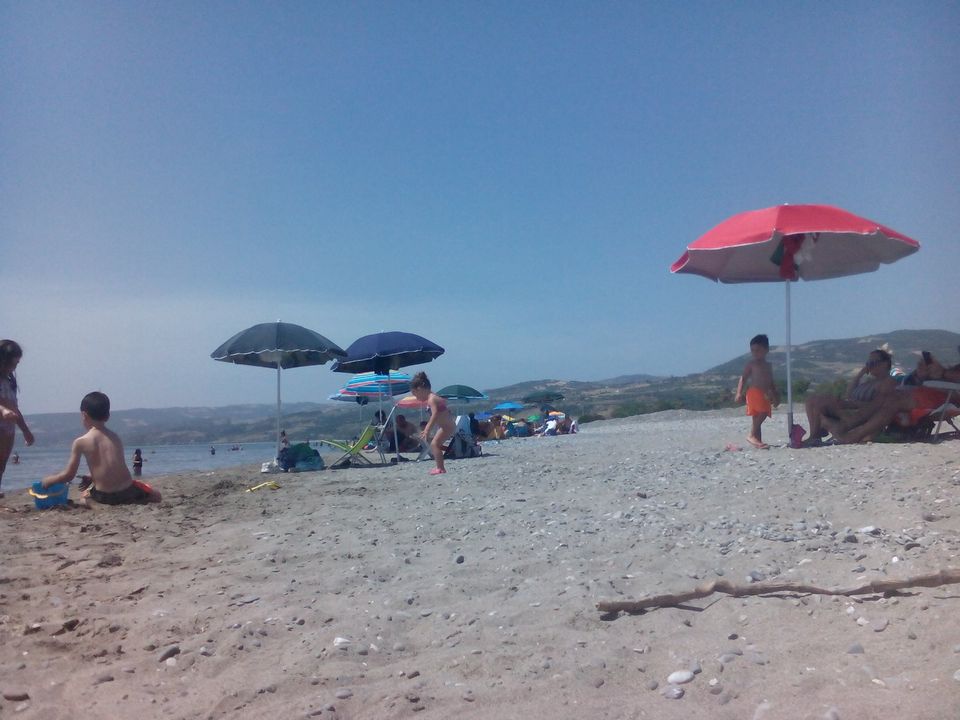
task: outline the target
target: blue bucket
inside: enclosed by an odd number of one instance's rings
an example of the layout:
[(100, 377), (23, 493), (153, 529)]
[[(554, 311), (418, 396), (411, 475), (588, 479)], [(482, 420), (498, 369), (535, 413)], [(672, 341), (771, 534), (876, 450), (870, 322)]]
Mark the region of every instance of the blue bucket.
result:
[(60, 505), (66, 505), (68, 500), (69, 490), (69, 485), (64, 483), (55, 485), (48, 488), (44, 488), (41, 482), (34, 482), (31, 489), (28, 492), (34, 499), (36, 509), (48, 509)]

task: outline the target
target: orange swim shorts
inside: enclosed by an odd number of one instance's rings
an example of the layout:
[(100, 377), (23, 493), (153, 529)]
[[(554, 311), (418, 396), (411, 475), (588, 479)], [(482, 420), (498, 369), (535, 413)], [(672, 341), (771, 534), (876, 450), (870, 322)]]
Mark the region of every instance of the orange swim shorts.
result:
[(771, 416), (772, 409), (771, 404), (766, 394), (758, 388), (754, 387), (749, 387), (746, 393), (746, 414), (749, 416), (760, 415)]

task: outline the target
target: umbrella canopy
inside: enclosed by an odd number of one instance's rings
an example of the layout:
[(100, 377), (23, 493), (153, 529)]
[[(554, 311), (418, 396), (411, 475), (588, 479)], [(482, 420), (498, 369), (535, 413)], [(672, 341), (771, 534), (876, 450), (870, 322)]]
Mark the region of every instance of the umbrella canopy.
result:
[(693, 273), (724, 283), (827, 279), (876, 271), (881, 264), (889, 264), (919, 250), (918, 242), (891, 229), (838, 208), (822, 205), (784, 205), (776, 207), (740, 213), (724, 221), (697, 239), (670, 268), (673, 273)]
[(469, 386), (458, 384), (447, 386), (437, 391), (437, 394), (446, 399), (462, 401), (481, 400), (489, 399), (487, 395)]
[(333, 342), (316, 332), (295, 324), (279, 322), (254, 325), (236, 334), (211, 353), (212, 359), (225, 362), (277, 369), (277, 428), (276, 455), (279, 457), (281, 428), (281, 369), (321, 365), (332, 359), (346, 356), (346, 352)]
[(523, 402), (529, 404), (539, 404), (556, 402), (564, 399), (564, 396), (561, 392), (545, 390), (532, 393), (523, 398)]
[(430, 362), (443, 353), (445, 349), (431, 341), (412, 333), (392, 331), (364, 336), (356, 340), (347, 348), (346, 357), (337, 360), (331, 368), (336, 372), (345, 372), (354, 373), (371, 371), (382, 374), (404, 367)]
[(493, 411), (513, 411), (518, 410), (523, 408), (523, 404), (511, 401), (506, 402), (494, 406)]
[(832, 206), (820, 205), (785, 205), (734, 215), (698, 238), (671, 267), (671, 272), (697, 274), (712, 280), (727, 283), (760, 282), (784, 282), (786, 299), (787, 398), (788, 402), (787, 431), (789, 436), (793, 428), (790, 320), (790, 282), (797, 280), (820, 280), (876, 271), (881, 264), (889, 264), (917, 251), (920, 246), (917, 241), (877, 223)]
[(425, 401), (420, 401), (415, 396), (410, 395), (402, 398), (396, 402), (396, 407), (407, 409), (415, 409), (422, 410), (428, 408), (428, 403)]
[(347, 382), (341, 392), (346, 392), (369, 397), (385, 396), (390, 397), (407, 393), (410, 389), (411, 376), (405, 373), (380, 374), (371, 372), (356, 374)]
[(337, 401), (350, 402), (355, 402), (360, 405), (366, 405), (369, 401), (369, 397), (341, 389), (340, 391), (329, 396), (328, 399)]
[(329, 360), (346, 357), (346, 351), (320, 334), (296, 324), (276, 322), (255, 325), (236, 334), (211, 353), (211, 357), (215, 360), (239, 364), (281, 369), (325, 364)]

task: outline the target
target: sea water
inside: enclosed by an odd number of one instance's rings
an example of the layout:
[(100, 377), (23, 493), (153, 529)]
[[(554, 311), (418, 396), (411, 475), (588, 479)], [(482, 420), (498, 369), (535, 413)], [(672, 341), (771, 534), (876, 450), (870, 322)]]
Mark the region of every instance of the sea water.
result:
[[(140, 446), (144, 463), (141, 477), (147, 480), (151, 477), (194, 471), (205, 471), (238, 466), (259, 466), (274, 457), (276, 445), (271, 442), (256, 442), (237, 445), (229, 444), (199, 445), (176, 445)], [(19, 463), (15, 464), (13, 453), (9, 460), (0, 485), (0, 491), (6, 492), (29, 487), (46, 476), (63, 470), (69, 457), (70, 446), (56, 447), (24, 446), (19, 436), (13, 452), (19, 454)], [(81, 460), (77, 475), (88, 473), (85, 461)], [(127, 448), (127, 465), (132, 468), (132, 456), (134, 448)], [(211, 447), (216, 451), (211, 455)]]

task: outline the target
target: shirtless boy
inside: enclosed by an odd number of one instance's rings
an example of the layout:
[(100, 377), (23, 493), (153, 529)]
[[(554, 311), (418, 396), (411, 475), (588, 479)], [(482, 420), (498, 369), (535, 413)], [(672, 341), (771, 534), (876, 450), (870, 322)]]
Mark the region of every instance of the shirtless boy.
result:
[(766, 360), (769, 350), (769, 339), (764, 333), (751, 338), (750, 347), (752, 358), (747, 364), (740, 378), (736, 393), (736, 403), (746, 399), (746, 412), (752, 419), (751, 431), (746, 440), (756, 448), (765, 449), (770, 446), (762, 441), (761, 426), (765, 419), (771, 415), (772, 408), (780, 404), (779, 394), (773, 379), (772, 367)]
[(93, 485), (88, 492), (89, 498), (101, 503), (112, 505), (133, 503), (160, 502), (160, 494), (142, 483), (135, 483), (125, 461), (125, 455), (120, 437), (105, 426), (110, 414), (110, 400), (103, 392), (91, 392), (84, 397), (80, 406), (82, 424), (87, 432), (73, 442), (67, 466), (59, 473), (44, 478), (42, 484), (44, 488), (61, 483), (69, 482), (77, 472), (81, 456), (85, 459), (91, 474)]

